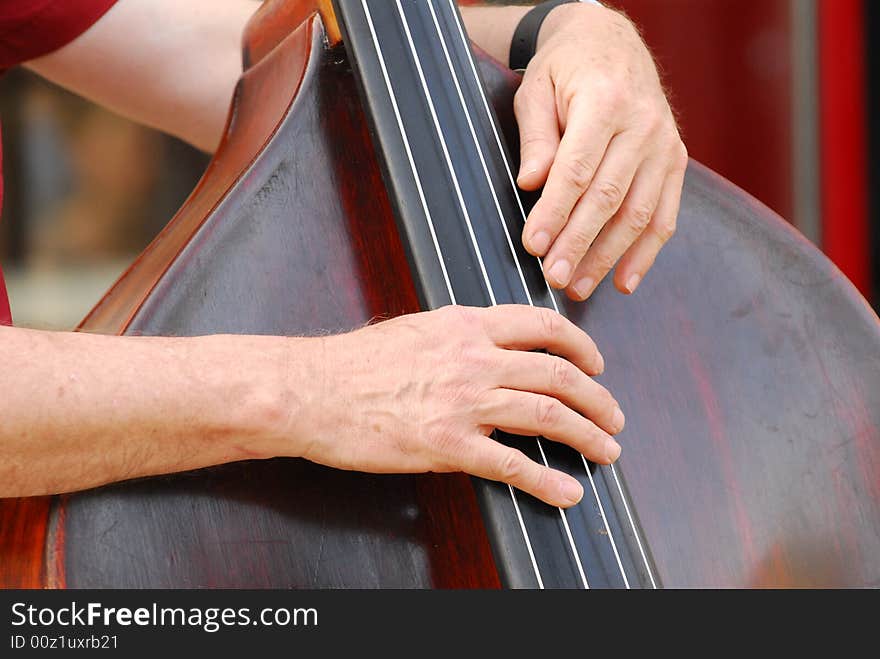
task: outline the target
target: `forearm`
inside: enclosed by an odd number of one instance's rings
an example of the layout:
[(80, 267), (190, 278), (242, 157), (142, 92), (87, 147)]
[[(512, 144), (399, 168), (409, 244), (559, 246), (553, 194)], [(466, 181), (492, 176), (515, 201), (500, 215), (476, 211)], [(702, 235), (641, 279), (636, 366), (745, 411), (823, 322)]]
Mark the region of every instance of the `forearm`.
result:
[[(221, 139), (235, 85), (241, 73), (241, 40), (245, 25), (260, 4), (254, 0), (186, 0), (120, 0), (111, 10), (82, 35), (58, 51), (30, 62), (26, 66), (47, 79), (136, 121), (179, 137), (206, 151), (213, 152)], [(517, 24), (530, 6), (461, 7), (462, 13), (470, 38), (491, 56), (506, 64), (512, 36)]]
[(206, 151), (213, 151), (221, 138), (234, 88), (241, 73), (241, 42), (244, 26), (259, 4), (253, 0), (120, 0), (110, 11), (81, 36), (52, 54), (29, 62), (27, 66), (41, 75), (126, 117), (177, 136)]
[(37, 495), (77, 490), (130, 478), (185, 470), (244, 459), (297, 454), (295, 439), (279, 434), (278, 428), (293, 430), (306, 394), (295, 382), (316, 381), (301, 356), (293, 360), (290, 354), (301, 342), (321, 339), (286, 339), (274, 337), (221, 336), (189, 338), (113, 337), (82, 334), (46, 332), (0, 327), (0, 485), (0, 497)]

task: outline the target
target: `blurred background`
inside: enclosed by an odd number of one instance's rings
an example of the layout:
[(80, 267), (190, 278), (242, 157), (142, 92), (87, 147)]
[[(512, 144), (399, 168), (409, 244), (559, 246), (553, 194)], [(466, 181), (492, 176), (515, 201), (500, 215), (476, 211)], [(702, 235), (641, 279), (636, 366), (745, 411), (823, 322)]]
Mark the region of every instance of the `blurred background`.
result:
[[(660, 65), (690, 153), (773, 208), (828, 254), (877, 308), (880, 297), (880, 124), (874, 112), (880, 92), (880, 4), (875, 0), (615, 0), (605, 3), (623, 9), (641, 28)], [(58, 329), (73, 328), (125, 268), (169, 220), (197, 182), (209, 158), (177, 141), (119, 118), (18, 69), (0, 77), (0, 119), (2, 123), (5, 195), (0, 232), (0, 259), (6, 275), (15, 323), (25, 326)]]

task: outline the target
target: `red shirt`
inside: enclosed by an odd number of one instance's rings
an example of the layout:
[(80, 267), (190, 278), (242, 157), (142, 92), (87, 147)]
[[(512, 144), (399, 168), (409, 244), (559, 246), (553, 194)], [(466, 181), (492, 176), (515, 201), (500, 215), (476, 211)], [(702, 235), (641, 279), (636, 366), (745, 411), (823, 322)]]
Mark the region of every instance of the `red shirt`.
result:
[[(0, 72), (27, 61), (50, 53), (62, 47), (84, 32), (94, 24), (117, 0), (0, 0)], [(0, 269), (0, 324), (11, 325), (11, 315), (3, 275)], [(0, 153), (0, 208), (3, 200), (2, 167), (2, 153)]]

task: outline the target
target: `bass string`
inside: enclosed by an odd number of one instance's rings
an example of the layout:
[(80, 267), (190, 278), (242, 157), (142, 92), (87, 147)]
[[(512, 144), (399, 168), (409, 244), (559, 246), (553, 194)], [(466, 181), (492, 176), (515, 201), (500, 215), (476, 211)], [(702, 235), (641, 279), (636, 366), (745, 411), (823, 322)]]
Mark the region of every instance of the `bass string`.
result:
[[(444, 134), (437, 115), (431, 92), (427, 84), (419, 55), (417, 50), (400, 0), (396, 0), (397, 9), (417, 71), (425, 98), (428, 104), (434, 127), (439, 139), (449, 173), (452, 179), (460, 207), (468, 225), (472, 244), (481, 266), (482, 272), (493, 306), (497, 304), (489, 277), (484, 267), (480, 248), (472, 227), (468, 211), (461, 192), (457, 174), (450, 155)], [(520, 276), (524, 291), (530, 305), (534, 305), (527, 287), (498, 203), (498, 198), (486, 166), (461, 89), (457, 75), (449, 57), (448, 49), (439, 26), (433, 4), (429, 0), (428, 5), (445, 54), (448, 68), (457, 90), (471, 134), (498, 211), (500, 220)], [(573, 537), (566, 513), (561, 507), (557, 507), (569, 546), (583, 586), (589, 589), (589, 584), (583, 568), (581, 557)], [(540, 439), (535, 437), (543, 463), (550, 467)], [(601, 508), (601, 500), (597, 502)], [(628, 584), (624, 573), (624, 581)]]
[[(434, 26), (449, 70), (456, 89), (458, 98), (472, 138), (483, 172), (492, 195), (495, 207), (502, 226), (507, 244), (514, 260), (522, 287), (530, 306), (535, 306), (530, 293), (506, 223), (504, 219), (504, 215), (481, 148), (476, 133), (469, 109), (465, 101), (459, 80), (450, 56), (445, 37), (440, 27), (432, 0), (428, 4)], [(566, 512), (560, 506), (558, 510), (568, 542), (572, 552), (580, 578), (585, 588), (590, 588), (576, 544), (571, 531)], [(535, 438), (543, 462), (546, 467), (550, 467), (540, 438)], [(410, 37), (410, 43), (414, 58), (418, 58)], [(426, 86), (422, 80), (426, 96), (430, 96)], [(442, 133), (438, 124), (437, 128), (442, 141)], [(450, 172), (455, 176), (454, 170)], [(407, 36), (410, 36), (407, 28)]]
[[(460, 185), (436, 111), (432, 97), (425, 78), (419, 55), (414, 43), (407, 19), (403, 10), (400, 0), (396, 0), (397, 9), (429, 109), (434, 127), (439, 139), (449, 173), (452, 179), (458, 202), (467, 224), (472, 244), (479, 261), (484, 280), (493, 306), (497, 304), (491, 282), (485, 269), (481, 251), (472, 226), (468, 211), (461, 192)], [(523, 288), (530, 305), (534, 306), (524, 279), (503, 218), (497, 203), (497, 195), (485, 164), (473, 127), (470, 115), (464, 102), (457, 76), (448, 54), (448, 50), (436, 19), (433, 3), (429, 1), (428, 5), (431, 10), (435, 25), (439, 33), (451, 76), (456, 86), (487, 180), (498, 210), (502, 225), (515, 262), (519, 271)], [(589, 584), (584, 571), (579, 551), (573, 537), (565, 511), (558, 507), (565, 534), (583, 586), (589, 589)], [(628, 580), (617, 553), (616, 546), (612, 540), (612, 544), (625, 585), (629, 587)], [(545, 452), (539, 438), (535, 438), (544, 464), (549, 467)], [(602, 510), (602, 504), (594, 485), (590, 483), (598, 506)], [(611, 533), (602, 511), (602, 515), (610, 539)]]
[[(396, 0), (396, 6), (425, 98), (427, 102), (433, 125), (440, 143), (447, 169), (451, 177), (456, 194), (458, 203), (467, 225), (471, 242), (479, 263), (486, 288), (489, 294), (492, 306), (497, 306), (497, 301), (491, 281), (485, 268), (481, 250), (473, 228), (467, 206), (462, 195), (460, 184), (436, 110), (432, 95), (426, 81), (420, 58), (411, 33), (408, 21), (402, 7), (401, 0)], [(576, 546), (573, 539), (567, 519), (562, 508), (558, 508), (571, 549), (574, 555), (581, 580), (585, 588), (589, 587)], [(548, 466), (544, 452), (540, 445), (540, 440), (537, 440), (544, 463)], [(454, 70), (451, 71), (455, 78)], [(433, 6), (428, 3), (432, 10)]]
[[(400, 135), (407, 155), (408, 161), (419, 195), (423, 211), (428, 222), (435, 250), (444, 275), (445, 282), (451, 303), (455, 305), (455, 295), (448, 274), (442, 252), (437, 239), (431, 215), (424, 194), (420, 179), (394, 91), (391, 83), (382, 49), (377, 36), (371, 13), (366, 0), (361, 0), (361, 4), (370, 33), (374, 48), (393, 110)], [(508, 484), (509, 490), (519, 524), (539, 588), (545, 587), (528, 532), (519, 506), (514, 488)]]
[[(399, 0), (397, 0), (397, 8), (431, 113), (434, 125), (440, 139), (449, 172), (452, 178), (459, 204), (464, 215), (479, 264), (493, 305), (497, 304), (476, 239), (455, 171), (423, 72), (419, 56), (414, 44), (407, 20)], [(451, 301), (455, 304), (455, 298), (428, 208), (393, 90), (370, 12), (365, 0), (362, 4), (397, 121), (417, 187), (423, 209), (428, 220), (433, 242), (441, 265)], [(494, 201), (529, 304), (534, 306), (509, 234), (492, 180), (489, 174), (458, 79), (450, 58), (447, 46), (434, 9), (433, 2), (429, 0), (428, 6), (451, 74)], [(626, 587), (629, 588), (629, 583), (591, 473), (585, 459), (581, 456), (619, 568)], [(544, 586), (513, 487), (508, 485), (515, 510), (539, 587)], [(558, 508), (568, 540), (584, 587), (589, 587), (576, 546), (563, 508)], [(624, 499), (628, 519), (634, 530), (639, 547), (653, 585), (654, 580), (629, 510)], [(543, 462), (549, 466), (540, 438), (536, 438)], [(512, 185), (512, 174), (505, 154), (501, 148), (508, 176)], [(488, 116), (500, 148), (500, 140), (490, 112)], [(558, 312), (555, 296), (547, 285), (554, 309)], [(524, 220), (525, 214), (517, 194), (515, 195)], [(460, 35), (464, 39), (462, 26), (458, 24)], [(473, 71), (476, 76), (473, 60), (469, 60)], [(483, 94), (483, 101), (488, 112), (487, 102)], [(623, 492), (618, 481), (618, 488), (622, 497)]]
[[(526, 214), (521, 202), (514, 180), (511, 167), (501, 141), (500, 136), (481, 84), (467, 39), (452, 0), (447, 0), (450, 10), (455, 18), (455, 22), (462, 47), (484, 107), (486, 117), (493, 131), (498, 150), (504, 163), (509, 183), (525, 224)], [(627, 520), (635, 537), (641, 558), (653, 588), (658, 588), (639, 533), (632, 516), (628, 502), (614, 466), (610, 465), (610, 470), (626, 512)], [(628, 588), (628, 582), (601, 502), (595, 489), (594, 479), (583, 455), (581, 455), (587, 473), (594, 491), (610, 541), (612, 545), (617, 562)], [(554, 291), (544, 279), (555, 311), (559, 311)], [(536, 257), (542, 272), (543, 268), (542, 259)]]
[[(428, 4), (439, 40), (442, 47), (448, 68), (456, 89), (460, 104), (465, 118), (488, 185), (491, 191), (496, 210), (511, 254), (516, 265), (520, 280), (529, 305), (535, 306), (526, 283), (499, 201), (498, 196), (477, 137), (470, 111), (464, 97), (458, 77), (451, 59), (444, 34), (440, 27), (434, 7), (433, 0), (429, 0)], [(618, 553), (616, 545), (605, 515), (603, 506), (588, 468), (586, 472), (590, 480), (591, 488), (613, 550), (617, 564), (626, 587), (629, 588), (629, 582)], [(584, 587), (589, 587), (577, 546), (572, 534), (566, 513), (562, 508), (558, 508), (565, 533)], [(549, 463), (540, 438), (536, 438), (542, 460), (549, 468)], [(546, 286), (555, 310), (559, 312), (552, 289)], [(412, 55), (417, 56), (414, 50)], [(425, 93), (429, 94), (426, 87)]]

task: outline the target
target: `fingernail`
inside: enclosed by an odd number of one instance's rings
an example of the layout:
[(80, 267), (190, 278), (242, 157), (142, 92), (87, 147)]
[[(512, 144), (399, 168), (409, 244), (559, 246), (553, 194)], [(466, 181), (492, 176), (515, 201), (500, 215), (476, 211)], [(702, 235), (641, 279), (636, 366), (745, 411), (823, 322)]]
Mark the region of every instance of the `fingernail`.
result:
[(529, 242), (533, 253), (537, 255), (542, 256), (546, 253), (550, 245), (551, 240), (549, 234), (543, 231), (539, 231), (533, 234)]
[(606, 440), (605, 446), (606, 456), (610, 464), (617, 460), (620, 455), (622, 450), (620, 445), (615, 441), (610, 438)]
[(561, 260), (554, 263), (547, 273), (551, 283), (555, 284), (561, 287), (567, 285), (570, 277), (571, 267), (566, 260)]
[(625, 287), (628, 293), (632, 294), (640, 283), (641, 277), (639, 274), (634, 274), (629, 277), (626, 283)]
[(583, 300), (587, 298), (591, 292), (594, 286), (594, 280), (589, 277), (584, 277), (577, 282), (573, 287), (575, 294), (579, 299)]
[(612, 425), (614, 429), (614, 432), (620, 432), (623, 428), (625, 424), (625, 417), (620, 408), (616, 407), (613, 413), (612, 418)]
[(601, 353), (597, 353), (598, 361), (597, 374), (601, 375), (605, 369), (605, 365), (604, 358)]
[(521, 165), (518, 176), (518, 178), (522, 178), (531, 175), (537, 171), (537, 164), (533, 161), (524, 161)]
[(566, 478), (561, 481), (560, 486), (561, 495), (563, 499), (573, 505), (580, 501), (583, 495), (583, 488), (575, 479)]

